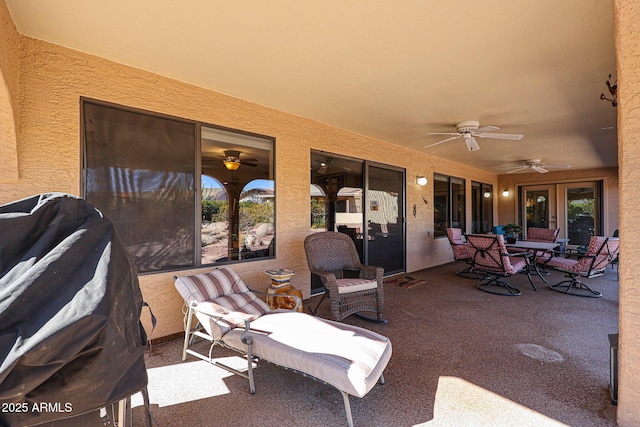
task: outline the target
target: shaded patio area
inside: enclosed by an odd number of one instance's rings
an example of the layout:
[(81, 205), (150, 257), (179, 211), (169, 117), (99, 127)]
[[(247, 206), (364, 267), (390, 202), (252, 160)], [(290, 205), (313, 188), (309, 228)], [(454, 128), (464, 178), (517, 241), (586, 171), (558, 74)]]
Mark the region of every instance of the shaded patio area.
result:
[[(476, 289), (476, 281), (458, 277), (454, 273), (462, 268), (461, 264), (453, 263), (409, 274), (426, 282), (410, 288), (385, 284), (385, 317), (389, 319), (389, 325), (370, 324), (350, 315), (345, 321), (387, 335), (393, 343), (393, 355), (385, 372), (386, 385), (377, 385), (364, 399), (350, 398), (354, 421), (359, 426), (399, 426), (528, 425), (615, 426), (615, 409), (609, 394), (609, 343), (607, 335), (618, 331), (618, 284), (615, 270), (608, 269), (604, 276), (589, 280), (589, 284), (603, 294), (603, 298), (594, 299), (558, 294), (534, 277), (539, 290), (534, 292), (523, 274), (506, 280), (523, 291), (520, 297), (506, 297), (487, 294)], [(159, 425), (204, 426), (282, 426), (344, 426), (346, 422), (341, 394), (333, 388), (267, 363), (261, 364), (256, 371), (256, 394), (251, 396), (246, 380), (192, 357), (181, 362), (181, 339), (156, 344), (146, 356), (152, 412)], [(142, 400), (137, 394), (133, 399), (133, 426), (144, 426)], [(243, 363), (233, 352), (215, 347), (214, 356)], [(564, 279), (561, 273), (553, 271), (548, 279), (551, 285)], [(326, 303), (320, 310), (322, 317), (330, 317)], [(319, 296), (305, 302), (315, 304)]]

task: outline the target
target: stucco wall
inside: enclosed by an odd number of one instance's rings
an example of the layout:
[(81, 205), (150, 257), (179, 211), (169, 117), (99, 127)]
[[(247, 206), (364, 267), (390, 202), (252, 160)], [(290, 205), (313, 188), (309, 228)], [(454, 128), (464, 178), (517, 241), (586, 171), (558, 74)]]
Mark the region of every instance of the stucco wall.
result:
[[(586, 170), (567, 170), (550, 172), (543, 175), (536, 173), (502, 174), (498, 176), (498, 190), (499, 223), (504, 224), (511, 222), (518, 222), (517, 207), (517, 192), (518, 186), (589, 181), (604, 180), (604, 228), (601, 235), (612, 235), (615, 230), (619, 228), (618, 219), (618, 168), (601, 168)], [(506, 197), (502, 196), (502, 191), (506, 189), (510, 190), (510, 195)]]
[(18, 148), (17, 129), (19, 128), (17, 106), (17, 101), (19, 90), (19, 35), (11, 18), (5, 2), (0, 2), (0, 120), (0, 183), (18, 182)]
[(640, 267), (640, 253), (637, 248), (640, 237), (640, 99), (637, 95), (640, 91), (640, 12), (640, 3), (634, 0), (614, 0), (615, 14), (615, 33), (617, 60), (617, 77), (619, 94), (618, 117), (620, 196), (619, 200), (620, 212), (619, 218), (621, 234), (620, 265), (619, 344), (619, 369), (618, 424), (623, 427), (640, 426), (640, 341)]
[[(309, 294), (309, 278), (302, 243), (309, 231), (310, 152), (313, 148), (406, 168), (407, 184), (407, 272), (413, 271), (451, 261), (453, 257), (447, 239), (433, 239), (432, 178), (434, 172), (449, 174), (467, 179), (468, 201), (470, 207), (470, 182), (474, 180), (496, 185), (496, 175), (448, 162), (417, 152), (335, 128), (310, 120), (233, 98), (31, 38), (20, 37), (20, 93), (18, 106), (22, 131), (18, 147), (20, 154), (20, 180), (9, 185), (0, 182), (0, 204), (44, 192), (57, 191), (80, 194), (80, 97), (87, 97), (276, 137), (277, 259), (238, 264), (234, 267), (247, 282), (259, 289), (267, 288), (269, 281), (263, 270), (280, 267), (297, 270), (292, 283), (302, 289), (305, 296)], [(140, 280), (143, 293), (159, 320), (154, 338), (179, 332), (182, 328), (181, 299), (173, 287), (173, 273), (142, 275)], [(422, 188), (414, 182), (417, 174), (429, 177), (429, 184)], [(416, 217), (412, 213), (414, 203), (417, 208)], [(421, 196), (430, 201), (426, 205)]]

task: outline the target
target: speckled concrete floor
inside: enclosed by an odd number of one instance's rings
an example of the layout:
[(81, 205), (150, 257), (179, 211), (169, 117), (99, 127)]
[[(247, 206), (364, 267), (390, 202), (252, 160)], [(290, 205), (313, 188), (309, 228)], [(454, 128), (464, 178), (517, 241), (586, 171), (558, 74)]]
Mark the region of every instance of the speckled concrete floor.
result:
[[(615, 406), (611, 404), (609, 392), (609, 334), (617, 332), (618, 314), (618, 284), (615, 271), (608, 270), (604, 276), (589, 281), (590, 285), (604, 294), (598, 299), (574, 297), (551, 291), (538, 278), (538, 292), (532, 290), (523, 274), (508, 280), (524, 292), (519, 297), (505, 297), (488, 294), (475, 289), (476, 281), (457, 277), (453, 273), (464, 268), (459, 264), (450, 264), (409, 274), (427, 283), (408, 289), (385, 285), (385, 313), (390, 322), (386, 325), (371, 324), (352, 316), (344, 321), (371, 329), (390, 337), (393, 344), (393, 355), (385, 372), (386, 384), (376, 386), (364, 399), (350, 398), (355, 426), (532, 426), (557, 425), (615, 427)], [(155, 345), (147, 360), (149, 375), (149, 392), (153, 415), (159, 426), (345, 426), (346, 422), (341, 394), (335, 389), (266, 363), (256, 370), (257, 393), (251, 396), (246, 380), (191, 357), (181, 362), (181, 339)], [(133, 426), (144, 426), (141, 397), (133, 396)], [(216, 348), (213, 356), (239, 361), (232, 351)], [(552, 272), (548, 279), (552, 284), (564, 279), (560, 272)], [(319, 312), (328, 318), (327, 304)]]

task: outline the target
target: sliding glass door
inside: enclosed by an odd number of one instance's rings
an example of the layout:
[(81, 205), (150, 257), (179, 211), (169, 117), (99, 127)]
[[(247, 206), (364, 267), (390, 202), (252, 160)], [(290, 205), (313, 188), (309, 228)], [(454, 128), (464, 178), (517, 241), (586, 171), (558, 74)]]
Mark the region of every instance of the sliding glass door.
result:
[(394, 274), (405, 271), (404, 206), (404, 186), (405, 178), (404, 170), (385, 165), (371, 164), (367, 163), (366, 217), (368, 224), (368, 264), (383, 267), (386, 275)]
[[(383, 267), (386, 275), (405, 271), (405, 232), (404, 169), (323, 152), (311, 151), (311, 232), (334, 231), (346, 234), (353, 240), (361, 260), (365, 264)], [(323, 287), (316, 278), (312, 277), (311, 294), (323, 292)]]

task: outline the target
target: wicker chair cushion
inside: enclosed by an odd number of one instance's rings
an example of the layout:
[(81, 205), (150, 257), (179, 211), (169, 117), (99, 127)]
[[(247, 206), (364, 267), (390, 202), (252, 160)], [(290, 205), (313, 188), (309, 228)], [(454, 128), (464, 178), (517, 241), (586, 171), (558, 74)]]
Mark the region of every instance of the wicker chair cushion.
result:
[(376, 280), (372, 280), (353, 278), (347, 278), (345, 279), (337, 279), (336, 281), (338, 285), (338, 294), (346, 294), (354, 292), (373, 289), (377, 289), (378, 283)]
[[(351, 325), (327, 320), (301, 313), (283, 310), (275, 310), (252, 322), (249, 334), (253, 340), (253, 354), (258, 357), (315, 377), (351, 395), (362, 397), (375, 385), (387, 364), (392, 352), (391, 343), (388, 338), (371, 331)], [(224, 338), (225, 343), (239, 349), (247, 349), (246, 345), (241, 342), (242, 329), (238, 328), (227, 333)]]

